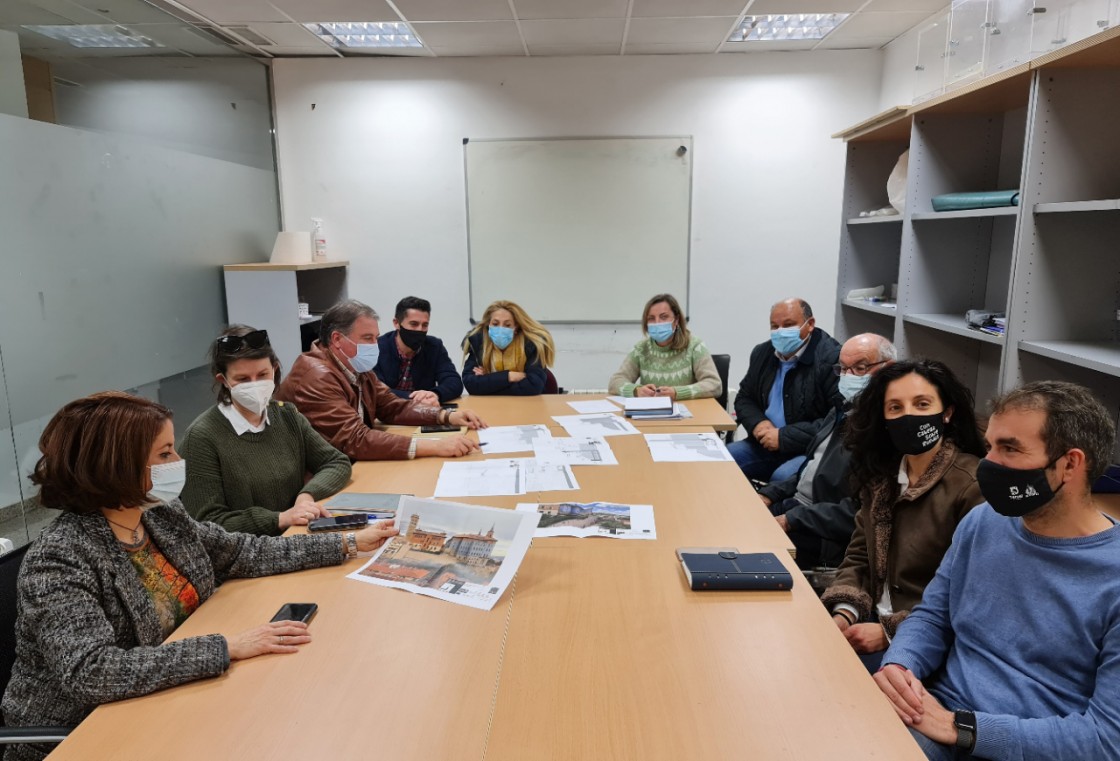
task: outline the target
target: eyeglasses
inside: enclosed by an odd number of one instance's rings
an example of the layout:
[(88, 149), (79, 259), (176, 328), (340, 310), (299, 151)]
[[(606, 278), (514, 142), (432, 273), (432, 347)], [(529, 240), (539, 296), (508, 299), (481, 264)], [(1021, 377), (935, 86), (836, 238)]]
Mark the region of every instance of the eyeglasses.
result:
[(245, 349), (256, 350), (270, 346), (267, 330), (255, 330), (242, 336), (234, 335), (227, 335), (221, 336), (216, 339), (217, 346), (223, 353), (236, 354)]
[(833, 365), (832, 368), (835, 375), (840, 376), (848, 372), (858, 376), (862, 376), (870, 372), (873, 368), (886, 363), (888, 361), (882, 361), (873, 363), (859, 363), (855, 365), (848, 366), (838, 363)]

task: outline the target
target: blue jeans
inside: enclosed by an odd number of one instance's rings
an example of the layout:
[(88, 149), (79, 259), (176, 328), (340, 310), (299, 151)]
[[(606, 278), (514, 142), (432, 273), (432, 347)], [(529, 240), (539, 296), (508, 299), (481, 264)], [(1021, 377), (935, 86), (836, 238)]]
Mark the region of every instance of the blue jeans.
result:
[(783, 481), (795, 475), (805, 460), (805, 456), (797, 456), (788, 459), (779, 454), (769, 451), (750, 438), (728, 444), (727, 449), (739, 467), (748, 478), (763, 481)]

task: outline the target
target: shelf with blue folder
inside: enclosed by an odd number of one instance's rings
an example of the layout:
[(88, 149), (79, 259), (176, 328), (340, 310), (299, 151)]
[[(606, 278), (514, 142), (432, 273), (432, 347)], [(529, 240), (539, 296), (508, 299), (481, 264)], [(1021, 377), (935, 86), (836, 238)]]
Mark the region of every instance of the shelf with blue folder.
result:
[(960, 210), (938, 212), (934, 211), (924, 212), (915, 212), (911, 215), (911, 219), (916, 222), (920, 221), (966, 219), (1014, 216), (1018, 213), (1019, 207), (1015, 206), (1000, 207)]
[(991, 344), (1002, 346), (1004, 342), (1003, 337), (969, 327), (963, 316), (951, 314), (907, 314), (903, 316), (904, 322)]

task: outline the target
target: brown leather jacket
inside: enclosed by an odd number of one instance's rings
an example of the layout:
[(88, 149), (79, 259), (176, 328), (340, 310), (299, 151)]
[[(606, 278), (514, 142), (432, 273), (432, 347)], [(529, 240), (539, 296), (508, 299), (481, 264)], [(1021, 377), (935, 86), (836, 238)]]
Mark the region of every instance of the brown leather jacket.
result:
[(371, 427), (377, 420), (388, 424), (411, 425), (436, 424), (439, 412), (439, 407), (424, 406), (396, 396), (372, 371), (356, 375), (346, 368), (316, 340), (309, 351), (299, 356), (275, 393), (275, 399), (292, 403), (330, 444), (354, 460), (376, 460), (407, 459), (410, 442), (410, 437), (380, 431)]
[(956, 527), (969, 510), (984, 501), (975, 477), (979, 460), (976, 456), (960, 452), (952, 442), (946, 440), (922, 477), (900, 495), (897, 480), (875, 482), (860, 489), (860, 508), (855, 518), (855, 529), (843, 562), (833, 583), (821, 598), (829, 612), (838, 604), (847, 603), (858, 609), (860, 621), (868, 622), (882, 595), (884, 583), (889, 584), (892, 615), (881, 621), (888, 636), (893, 637), (898, 625), (921, 600), (924, 590), (935, 574), (951, 542)]

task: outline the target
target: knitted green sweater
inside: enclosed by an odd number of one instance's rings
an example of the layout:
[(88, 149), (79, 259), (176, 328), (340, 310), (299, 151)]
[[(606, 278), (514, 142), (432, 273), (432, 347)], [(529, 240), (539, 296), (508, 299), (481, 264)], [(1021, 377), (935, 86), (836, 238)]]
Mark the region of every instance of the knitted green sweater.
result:
[[(216, 522), (228, 531), (270, 535), (280, 535), (278, 514), (292, 507), (299, 493), (306, 492), (318, 500), (337, 492), (348, 483), (352, 471), (349, 459), (326, 442), (291, 404), (274, 401), (268, 406), (268, 426), (261, 433), (247, 432), (239, 437), (216, 405), (203, 413), (188, 428), (179, 449), (187, 464), (187, 477), (181, 500), (195, 520)], [(313, 477), (305, 483), (307, 472)]]
[(693, 335), (686, 350), (678, 351), (661, 347), (648, 338), (641, 341), (631, 350), (620, 368), (609, 380), (609, 392), (631, 398), (639, 385), (652, 384), (659, 386), (670, 386), (676, 388), (676, 399), (683, 400), (720, 397), (722, 390), (722, 384), (710, 353), (703, 341)]

